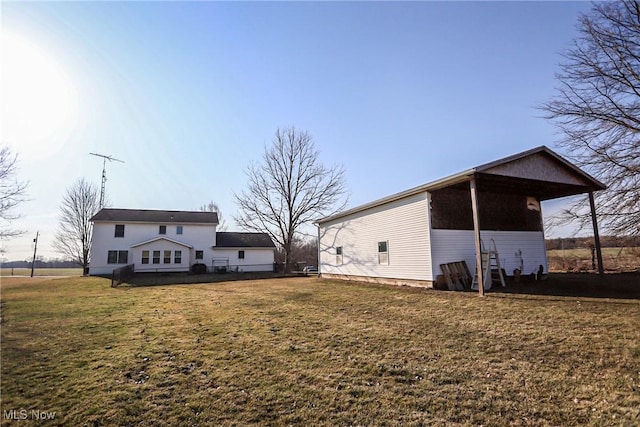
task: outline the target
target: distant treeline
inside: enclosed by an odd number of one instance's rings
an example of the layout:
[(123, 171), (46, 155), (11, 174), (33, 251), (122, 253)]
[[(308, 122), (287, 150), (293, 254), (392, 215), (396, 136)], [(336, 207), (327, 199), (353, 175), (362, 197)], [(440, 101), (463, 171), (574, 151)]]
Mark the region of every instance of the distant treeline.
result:
[[(35, 268), (80, 268), (79, 264), (72, 261), (52, 260), (48, 261), (36, 260), (35, 264)], [(2, 262), (2, 268), (31, 268), (31, 261), (12, 261), (8, 262)]]
[[(547, 239), (546, 242), (546, 250), (565, 249), (588, 248), (595, 243), (593, 237), (572, 237), (570, 238), (563, 238)], [(601, 236), (600, 241), (602, 247), (640, 247), (640, 236), (633, 237), (633, 236), (624, 237), (606, 236)]]

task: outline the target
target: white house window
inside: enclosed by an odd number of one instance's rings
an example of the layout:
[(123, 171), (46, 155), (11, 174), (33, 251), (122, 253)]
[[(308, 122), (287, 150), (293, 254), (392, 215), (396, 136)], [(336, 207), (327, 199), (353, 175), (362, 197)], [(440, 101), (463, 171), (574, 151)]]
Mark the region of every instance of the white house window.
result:
[(174, 251), (174, 263), (179, 264), (181, 264), (182, 260), (181, 258), (182, 254), (181, 255), (181, 250), (178, 250)]
[(142, 250), (142, 254), (141, 263), (144, 264), (149, 264), (149, 258), (150, 252), (147, 250), (143, 251)]
[(343, 262), (343, 250), (342, 246), (338, 246), (337, 248), (336, 246), (336, 264), (341, 265)]
[(163, 263), (166, 264), (170, 264), (171, 262), (171, 251), (169, 250), (165, 250), (164, 252)]
[(158, 250), (154, 250), (153, 253), (153, 264), (160, 264), (160, 251)]
[(127, 264), (128, 260), (128, 251), (124, 250), (118, 251), (114, 250), (110, 250), (109, 252), (108, 250), (108, 259), (107, 263), (110, 264)]
[(388, 241), (380, 241), (382, 242), (378, 242), (378, 258), (379, 264), (383, 264), (387, 265), (389, 264), (388, 249)]
[(124, 237), (125, 227), (125, 225), (123, 224), (116, 224), (115, 226), (115, 230), (114, 237), (119, 238)]
[(195, 259), (198, 260), (202, 260), (203, 258), (203, 251), (201, 250), (196, 250), (195, 253)]
[(166, 234), (166, 225), (160, 225), (159, 228), (159, 234), (163, 235)]
[(238, 253), (238, 258), (240, 259), (244, 259), (245, 257), (245, 251), (243, 250), (239, 250)]
[(183, 234), (183, 227), (182, 225), (178, 225), (176, 228), (176, 234), (181, 235)]

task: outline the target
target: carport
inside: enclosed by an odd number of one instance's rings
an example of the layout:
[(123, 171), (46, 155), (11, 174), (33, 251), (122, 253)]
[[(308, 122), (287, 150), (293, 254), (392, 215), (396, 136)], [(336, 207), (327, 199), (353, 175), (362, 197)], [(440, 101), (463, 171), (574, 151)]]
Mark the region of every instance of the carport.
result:
[[(599, 274), (603, 274), (602, 257), (593, 192), (605, 189), (605, 185), (546, 147), (542, 146), (473, 168), (428, 185), (432, 198), (432, 220), (435, 228), (464, 229), (474, 229), (476, 265), (482, 265), (482, 252), (480, 230), (490, 229), (497, 230), (506, 228), (516, 230), (542, 230), (542, 216), (540, 212), (539, 202), (573, 195), (588, 194), (590, 206)], [(483, 295), (485, 278), (479, 268), (478, 281), (479, 294)], [(527, 203), (522, 203), (523, 197)]]

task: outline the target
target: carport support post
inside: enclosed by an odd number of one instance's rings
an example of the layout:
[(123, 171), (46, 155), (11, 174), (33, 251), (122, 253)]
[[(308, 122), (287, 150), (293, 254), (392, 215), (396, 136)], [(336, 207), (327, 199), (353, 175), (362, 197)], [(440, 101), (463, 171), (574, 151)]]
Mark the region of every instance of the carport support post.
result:
[(602, 254), (599, 236), (595, 205), (594, 197), (592, 191), (588, 192), (590, 207), (593, 227), (594, 233), (594, 237), (596, 253), (598, 264), (598, 271), (601, 276), (604, 272)]
[(476, 255), (476, 271), (478, 279), (478, 286), (479, 296), (484, 296), (484, 281), (482, 269), (482, 254), (479, 219), (478, 200), (475, 176), (472, 176), (470, 182), (470, 188), (472, 207), (472, 212), (474, 228), (475, 251)]

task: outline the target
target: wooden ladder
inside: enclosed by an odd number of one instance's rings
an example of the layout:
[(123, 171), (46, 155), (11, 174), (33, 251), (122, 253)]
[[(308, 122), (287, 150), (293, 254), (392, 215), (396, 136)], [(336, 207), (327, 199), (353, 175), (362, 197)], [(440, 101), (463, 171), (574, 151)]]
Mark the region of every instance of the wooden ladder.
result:
[[(482, 241), (481, 242), (482, 249), (481, 256), (482, 263), (481, 268), (484, 273), (483, 277), (485, 281), (483, 286), (487, 290), (491, 288), (494, 278), (497, 280), (499, 278), (502, 287), (506, 286), (496, 245), (494, 239), (490, 239), (491, 244), (489, 250), (485, 250)], [(476, 270), (473, 281), (472, 289), (478, 289), (478, 266), (476, 266)]]

